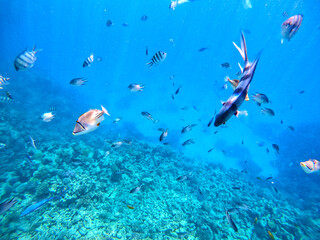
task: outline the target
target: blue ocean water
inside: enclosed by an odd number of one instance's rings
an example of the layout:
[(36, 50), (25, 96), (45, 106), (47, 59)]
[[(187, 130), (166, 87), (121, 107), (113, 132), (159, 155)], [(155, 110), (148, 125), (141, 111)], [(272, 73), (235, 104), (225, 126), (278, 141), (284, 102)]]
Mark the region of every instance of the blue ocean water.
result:
[[(299, 163), (320, 157), (319, 125), (320, 105), (318, 98), (320, 21), (320, 1), (233, 1), (197, 0), (178, 4), (174, 10), (169, 8), (170, 1), (12, 1), (0, 1), (1, 22), (0, 75), (10, 78), (0, 91), (0, 141), (1, 170), (0, 203), (14, 198), (17, 202), (9, 210), (1, 212), (1, 239), (320, 239), (319, 217), (319, 173), (306, 174)], [(240, 31), (245, 35), (249, 61), (253, 61), (261, 50), (261, 56), (249, 89), (250, 100), (243, 103), (238, 110), (247, 110), (248, 116), (234, 116), (220, 127), (207, 126), (214, 113), (219, 111), (234, 90), (223, 78), (240, 79), (238, 63), (244, 68), (243, 60), (232, 42), (240, 46)], [(79, 136), (73, 136), (72, 132), (79, 116), (92, 109), (100, 109), (102, 104), (110, 113), (95, 131)], [(290, 17), (299, 14), (303, 15), (302, 25), (292, 39), (281, 42), (281, 24)], [(39, 51), (33, 67), (24, 71), (15, 71), (14, 64), (16, 57), (26, 49), (31, 51), (34, 45)], [(65, 193), (25, 216), (19, 216), (28, 206), (57, 195)], [(158, 51), (167, 52), (167, 57), (163, 62), (149, 69), (146, 65)], [(267, 95), (269, 103), (258, 106), (251, 96), (257, 92)], [(73, 79), (81, 77), (88, 79), (84, 86), (74, 86), (68, 83)], [(127, 88), (133, 83), (146, 85), (143, 91), (133, 92)], [(44, 122), (41, 115), (51, 111), (55, 116), (50, 122)], [(93, 53), (95, 58), (90, 67), (82, 67), (83, 62)], [(239, 231), (234, 231), (226, 218), (226, 208)], [(274, 110), (275, 116), (262, 115), (260, 110), (266, 107)], [(190, 133), (181, 134), (182, 128), (195, 123)], [(160, 143), (159, 138), (164, 129), (168, 129), (168, 136)], [(145, 111), (151, 114), (154, 121), (149, 120), (140, 114)], [(185, 146), (181, 144), (190, 138), (195, 142)], [(279, 145), (279, 154), (274, 150), (273, 144)], [(221, 67), (222, 63), (230, 63), (230, 68)], [(136, 193), (129, 193), (133, 189), (142, 186)], [(31, 145), (30, 137), (35, 141), (35, 146)], [(108, 19), (113, 23), (107, 27)], [(120, 141), (121, 147), (114, 147)]]

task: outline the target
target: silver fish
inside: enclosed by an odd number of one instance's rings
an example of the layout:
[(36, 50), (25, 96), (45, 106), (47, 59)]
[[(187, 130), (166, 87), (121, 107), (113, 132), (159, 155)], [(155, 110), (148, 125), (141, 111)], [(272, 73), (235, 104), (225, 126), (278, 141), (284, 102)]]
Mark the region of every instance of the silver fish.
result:
[(2, 214), (9, 210), (10, 208), (14, 206), (17, 202), (15, 198), (12, 199), (7, 201), (6, 201), (0, 204), (0, 214)]
[(81, 86), (83, 85), (88, 81), (84, 78), (75, 78), (71, 80), (69, 84), (76, 86)]
[(37, 53), (43, 50), (35, 50), (35, 46), (36, 47), (35, 45), (32, 50), (32, 51), (25, 50), (17, 56), (14, 62), (15, 70), (17, 71), (29, 69), (33, 67), (36, 60), (37, 60), (36, 53)]
[(179, 181), (183, 181), (188, 179), (187, 175), (182, 175), (184, 176), (180, 176), (175, 180)]
[(273, 110), (269, 108), (263, 108), (262, 110), (261, 108), (261, 113), (264, 115), (271, 116), (275, 116), (275, 114)]
[[(282, 23), (281, 30), (281, 31), (283, 38), (288, 39), (288, 41), (296, 34), (301, 25), (303, 19), (303, 15), (299, 14), (300, 15), (295, 15), (291, 17)], [(281, 43), (283, 43), (283, 39), (282, 38)]]
[(145, 87), (146, 86), (142, 84), (138, 84), (132, 83), (134, 84), (131, 84), (127, 87), (131, 90), (130, 91), (134, 92), (143, 91), (143, 90)]
[(186, 140), (186, 141), (182, 143), (182, 146), (190, 145), (195, 143), (195, 141), (193, 139), (190, 139)]
[(257, 93), (253, 95), (252, 96), (253, 100), (257, 103), (258, 106), (261, 106), (261, 104), (269, 103), (269, 99), (268, 98), (265, 94), (261, 93)]
[(30, 136), (29, 135), (31, 143), (31, 144), (35, 150), (36, 149), (37, 149), (36, 145), (35, 144), (35, 140)]

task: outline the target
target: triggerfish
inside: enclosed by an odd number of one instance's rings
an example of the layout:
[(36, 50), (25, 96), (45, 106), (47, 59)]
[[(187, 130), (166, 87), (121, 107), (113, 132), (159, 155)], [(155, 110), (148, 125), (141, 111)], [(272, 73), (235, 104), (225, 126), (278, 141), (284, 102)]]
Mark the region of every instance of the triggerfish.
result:
[(104, 119), (104, 114), (110, 115), (106, 109), (101, 105), (102, 110), (94, 109), (87, 112), (81, 115), (76, 122), (76, 124), (73, 131), (73, 135), (80, 135), (88, 133), (93, 131), (98, 128), (100, 124)]
[[(303, 15), (299, 14), (300, 15), (295, 15), (291, 17), (282, 23), (282, 28), (281, 33), (283, 37), (283, 38), (288, 39), (288, 41), (295, 35), (299, 28), (301, 24), (303, 19)], [(281, 43), (283, 43), (283, 39), (281, 39)]]
[(223, 103), (223, 106), (219, 112), (215, 117), (214, 124), (216, 127), (226, 123), (233, 115), (238, 115), (238, 110), (241, 105), (244, 101), (248, 93), (248, 89), (251, 82), (253, 78), (256, 67), (259, 60), (259, 54), (255, 61), (251, 63), (248, 61), (246, 44), (244, 35), (241, 32), (241, 49), (233, 42), (234, 45), (240, 53), (244, 61), (245, 67), (243, 70), (242, 76), (239, 83), (233, 93), (226, 102)]
[(320, 162), (317, 160), (313, 159), (309, 159), (309, 160), (304, 162), (300, 162), (300, 165), (304, 171), (308, 174), (312, 173), (317, 172), (320, 170)]

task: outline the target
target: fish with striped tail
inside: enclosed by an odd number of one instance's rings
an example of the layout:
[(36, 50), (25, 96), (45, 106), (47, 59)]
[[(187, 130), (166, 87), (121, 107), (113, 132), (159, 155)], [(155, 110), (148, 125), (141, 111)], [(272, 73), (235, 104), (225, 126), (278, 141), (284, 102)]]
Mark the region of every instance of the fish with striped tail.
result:
[[(282, 27), (281, 32), (282, 36), (289, 41), (297, 32), (301, 25), (303, 19), (303, 15), (299, 14), (300, 15), (295, 15), (291, 17), (282, 23)], [(283, 43), (283, 39), (281, 39), (281, 43)]]
[(165, 59), (167, 55), (168, 54), (162, 51), (159, 51), (155, 53), (150, 62), (149, 62), (145, 64), (149, 66), (150, 69), (153, 65), (158, 65), (165, 60)]
[(40, 50), (35, 50), (36, 46), (34, 46), (32, 50), (33, 51), (30, 51), (26, 50), (21, 53), (15, 58), (14, 65), (16, 71), (26, 70), (32, 68), (37, 59), (36, 54), (37, 53), (43, 50), (39, 49)]

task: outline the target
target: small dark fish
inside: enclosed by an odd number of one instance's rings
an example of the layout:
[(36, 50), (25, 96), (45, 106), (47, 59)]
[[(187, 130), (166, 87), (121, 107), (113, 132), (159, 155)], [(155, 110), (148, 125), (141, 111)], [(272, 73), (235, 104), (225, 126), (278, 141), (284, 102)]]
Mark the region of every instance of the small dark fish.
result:
[(0, 214), (2, 214), (9, 210), (10, 208), (14, 206), (17, 202), (15, 198), (12, 199), (7, 201), (4, 201), (4, 202), (0, 204)]
[(158, 131), (164, 132), (166, 130), (163, 128), (158, 128)]
[(13, 98), (11, 94), (7, 91), (6, 92), (7, 97), (11, 99), (12, 101), (13, 99)]
[(262, 180), (260, 177), (256, 177), (256, 179), (261, 180)]
[(283, 121), (281, 119), (280, 123), (283, 124)]
[(182, 146), (190, 145), (195, 143), (195, 141), (193, 139), (190, 139), (186, 140), (186, 141), (182, 143)]
[(222, 150), (220, 151), (224, 154), (228, 153), (224, 150)]
[(212, 148), (208, 150), (208, 154), (209, 153), (215, 149), (213, 148)]
[(184, 126), (181, 132), (183, 134), (191, 131), (193, 127), (197, 126), (197, 124), (189, 124), (191, 125), (187, 125), (185, 128)]
[(23, 211), (20, 216), (21, 217), (25, 216), (33, 212), (38, 209), (42, 206), (50, 201), (57, 199), (63, 198), (61, 197), (65, 194), (66, 190), (66, 189), (60, 193), (56, 196), (45, 199), (42, 200), (37, 203), (30, 206)]
[(129, 26), (128, 23), (124, 23), (122, 24), (124, 27), (128, 27)]
[(130, 205), (127, 205), (128, 208), (132, 210), (134, 209), (134, 207)]
[(113, 25), (113, 22), (111, 20), (107, 20), (107, 24), (106, 22), (107, 27), (109, 27)]
[(177, 90), (176, 89), (175, 95), (177, 95), (182, 87), (181, 85)]
[(84, 78), (75, 78), (71, 80), (69, 84), (72, 85), (77, 86), (81, 86), (83, 85), (88, 81)]
[(145, 64), (149, 66), (150, 69), (153, 65), (157, 66), (158, 65), (166, 59), (167, 53), (166, 53), (162, 51), (159, 51), (155, 53), (153, 57), (152, 57), (150, 62), (149, 62)]
[(274, 191), (277, 193), (278, 193), (278, 189), (275, 187), (273, 187)]
[(136, 187), (131, 190), (130, 191), (131, 195), (132, 194), (139, 192), (142, 186), (143, 185)]
[(26, 156), (28, 160), (29, 163), (33, 165), (35, 164), (32, 162), (33, 158), (28, 154), (26, 154)]
[(160, 139), (160, 143), (162, 141), (167, 137), (168, 133), (168, 129), (166, 129), (160, 136), (159, 141)]
[(193, 109), (199, 112), (199, 109), (195, 106), (193, 106)]
[(171, 96), (174, 101), (174, 94), (171, 95)]
[(273, 177), (269, 177), (264, 180), (266, 181), (271, 180)]
[(266, 152), (269, 153), (269, 149), (267, 148), (266, 147)]
[(229, 214), (227, 209), (225, 209), (226, 217), (229, 224), (235, 232), (238, 232), (238, 228), (236, 226), (234, 222)]
[(227, 68), (230, 68), (232, 66), (227, 62), (223, 63), (222, 62), (221, 67)]
[(232, 189), (236, 190), (240, 190), (240, 187), (232, 187)]
[(147, 56), (148, 54), (148, 46), (146, 46), (146, 52), (145, 52)]
[(183, 110), (188, 110), (190, 108), (188, 106), (184, 106), (180, 109)]
[(175, 180), (179, 181), (183, 181), (188, 179), (189, 178), (185, 175), (181, 176), (180, 176)]
[(198, 190), (200, 195), (202, 195), (203, 194), (200, 188)]
[(202, 47), (204, 48), (200, 48), (198, 51), (198, 52), (202, 52), (209, 49), (209, 47)]
[(243, 146), (244, 142), (243, 139), (241, 143)]
[(155, 121), (154, 120), (151, 114), (147, 112), (141, 112), (142, 116), (148, 119), (149, 120)]
[(269, 230), (268, 233), (269, 237), (271, 240), (275, 240), (275, 238), (271, 232)]
[(256, 144), (261, 147), (264, 146), (264, 142), (258, 142), (257, 140)]
[(261, 113), (268, 116), (275, 116), (275, 114), (273, 110), (269, 108), (263, 108), (262, 110), (261, 108)]
[(306, 91), (303, 90), (298, 93), (301, 94), (302, 94)]
[(94, 60), (94, 54), (92, 53), (83, 63), (83, 67), (87, 67), (91, 65)]
[(143, 15), (141, 18), (141, 21), (145, 21), (149, 18), (148, 17), (147, 15)]
[(218, 132), (217, 129), (214, 133), (215, 134), (219, 133)]
[(288, 126), (288, 129), (292, 131), (294, 131), (296, 129), (292, 126)]
[(290, 103), (289, 108), (291, 111), (292, 109), (292, 105)]
[(280, 150), (278, 145), (276, 144), (272, 144), (273, 149), (276, 151), (276, 154), (280, 154), (279, 151)]
[(170, 145), (169, 142), (164, 142), (163, 145)]

